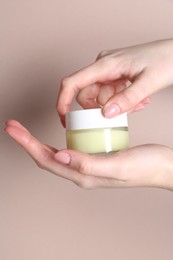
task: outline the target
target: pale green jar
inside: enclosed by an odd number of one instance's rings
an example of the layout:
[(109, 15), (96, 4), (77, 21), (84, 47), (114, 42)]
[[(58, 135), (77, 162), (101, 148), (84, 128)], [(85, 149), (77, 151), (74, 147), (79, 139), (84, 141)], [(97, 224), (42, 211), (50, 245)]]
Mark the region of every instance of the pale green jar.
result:
[(128, 132), (128, 127), (127, 114), (125, 113), (121, 115), (114, 118), (109, 119), (104, 117), (102, 113), (101, 109), (87, 109), (85, 110), (71, 111), (66, 114), (66, 134), (67, 148), (90, 154), (96, 154), (103, 153), (116, 152), (128, 148), (129, 139)]

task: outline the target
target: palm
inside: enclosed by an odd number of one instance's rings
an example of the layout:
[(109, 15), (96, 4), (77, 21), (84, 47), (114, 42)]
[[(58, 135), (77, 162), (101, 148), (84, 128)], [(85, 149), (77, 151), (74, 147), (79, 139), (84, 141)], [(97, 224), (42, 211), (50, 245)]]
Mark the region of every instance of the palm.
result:
[(27, 129), (22, 126), (19, 122), (12, 120), (7, 122), (5, 130), (14, 140), (24, 148), (26, 152), (30, 155), (40, 168), (44, 169), (64, 178), (68, 179), (81, 186), (86, 188), (103, 187), (122, 187), (145, 186), (162, 186), (161, 179), (160, 177), (163, 173), (164, 166), (169, 160), (173, 160), (173, 155), (172, 150), (167, 147), (159, 145), (144, 145), (131, 148), (127, 150), (105, 156), (93, 156), (69, 150), (60, 151), (59, 153), (69, 153), (72, 159), (69, 165), (65, 165), (55, 160), (55, 155), (58, 151), (56, 148), (40, 143), (36, 138), (31, 135)]

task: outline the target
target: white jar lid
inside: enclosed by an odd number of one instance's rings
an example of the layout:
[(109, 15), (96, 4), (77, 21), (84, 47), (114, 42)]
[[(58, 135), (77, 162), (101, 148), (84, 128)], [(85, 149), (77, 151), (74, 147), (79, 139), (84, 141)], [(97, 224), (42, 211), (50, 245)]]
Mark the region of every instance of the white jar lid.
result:
[(107, 118), (103, 116), (102, 111), (99, 107), (98, 109), (88, 109), (73, 111), (66, 113), (66, 129), (69, 130), (78, 130), (91, 129), (106, 128), (123, 127), (127, 127), (128, 125), (127, 117), (127, 113), (122, 114), (113, 118)]

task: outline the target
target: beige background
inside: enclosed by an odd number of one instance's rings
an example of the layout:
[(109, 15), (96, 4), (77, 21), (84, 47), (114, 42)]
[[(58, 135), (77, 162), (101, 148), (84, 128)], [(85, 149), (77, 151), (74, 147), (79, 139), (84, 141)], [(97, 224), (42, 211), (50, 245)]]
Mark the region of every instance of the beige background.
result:
[[(49, 260), (65, 259), (86, 260), (91, 259), (104, 260), (108, 259), (113, 260), (173, 260), (172, 240), (173, 242), (173, 195), (170, 191), (143, 188), (139, 189), (83, 190), (71, 183), (39, 169), (23, 150), (3, 133), (1, 137), (0, 206), (0, 260)], [(93, 61), (101, 50), (116, 48), (159, 39), (172, 37), (173, 17), (173, 1), (169, 0), (91, 0), (56, 0), (0, 0), (0, 86), (1, 100), (0, 104), (1, 126), (6, 119), (11, 118), (17, 119), (30, 129), (32, 133), (42, 141), (60, 148), (65, 146), (64, 130), (59, 123), (55, 108), (56, 96), (61, 78)], [(173, 125), (172, 121), (173, 101), (173, 87), (154, 95), (151, 105), (141, 112), (132, 114), (129, 118), (131, 145), (151, 142), (164, 144), (173, 147)]]

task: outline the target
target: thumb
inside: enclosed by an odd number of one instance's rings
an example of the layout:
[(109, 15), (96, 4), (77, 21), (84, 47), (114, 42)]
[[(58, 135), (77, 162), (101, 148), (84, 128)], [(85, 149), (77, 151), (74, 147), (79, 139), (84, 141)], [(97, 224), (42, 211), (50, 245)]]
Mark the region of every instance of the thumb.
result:
[(137, 79), (128, 87), (122, 91), (116, 94), (110, 98), (103, 108), (103, 113), (105, 117), (110, 118), (129, 111), (134, 109), (139, 103), (151, 94), (152, 89), (148, 87), (148, 84), (146, 79), (147, 77), (143, 74)]
[(121, 172), (119, 168), (118, 170), (118, 165), (120, 165), (117, 161), (118, 161), (118, 157), (116, 161), (116, 155), (117, 154), (105, 156), (98, 156), (90, 155), (72, 150), (61, 150), (55, 154), (54, 159), (59, 162), (63, 164), (67, 165), (77, 171), (81, 174), (93, 176), (104, 177), (114, 178), (115, 173)]

